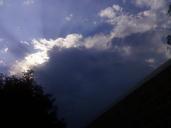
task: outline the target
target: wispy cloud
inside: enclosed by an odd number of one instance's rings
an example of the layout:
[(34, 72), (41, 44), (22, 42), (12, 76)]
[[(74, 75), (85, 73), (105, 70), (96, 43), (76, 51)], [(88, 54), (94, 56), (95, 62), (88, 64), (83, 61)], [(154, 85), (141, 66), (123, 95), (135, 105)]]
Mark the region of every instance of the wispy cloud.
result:
[(0, 0), (0, 6), (3, 6), (5, 2), (4, 0)]
[(71, 14), (65, 17), (66, 22), (67, 21), (71, 21), (73, 18), (73, 14)]
[(152, 9), (157, 9), (158, 10), (159, 9), (167, 6), (166, 0), (132, 0), (133, 4), (134, 4), (140, 7), (150, 7)]
[(111, 33), (112, 38), (118, 37), (121, 38), (128, 36), (132, 34), (138, 33), (142, 33), (153, 30), (157, 29), (161, 29), (165, 27), (168, 27), (170, 23), (169, 19), (167, 15), (167, 10), (166, 1), (162, 0), (134, 0), (135, 7), (136, 6), (144, 7), (143, 6), (148, 7), (149, 8), (136, 14), (132, 14), (128, 12), (125, 12), (123, 8), (118, 5), (114, 5), (110, 7), (108, 7), (100, 12), (99, 14), (102, 18), (106, 19), (106, 22), (112, 25), (113, 25), (113, 30)]

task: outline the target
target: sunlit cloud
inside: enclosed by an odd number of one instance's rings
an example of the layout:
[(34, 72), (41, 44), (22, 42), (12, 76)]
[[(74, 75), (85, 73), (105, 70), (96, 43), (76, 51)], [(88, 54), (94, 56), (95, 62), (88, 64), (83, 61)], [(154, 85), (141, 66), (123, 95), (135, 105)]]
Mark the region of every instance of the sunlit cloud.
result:
[[(35, 39), (30, 43), (26, 41), (21, 41), (20, 43), (33, 48), (31, 53), (27, 54), (24, 59), (20, 60), (17, 60), (15, 66), (12, 66), (10, 70), (10, 74), (19, 74), (35, 67), (43, 64), (49, 61), (50, 57), (49, 58), (49, 53), (52, 49), (56, 47), (62, 50), (62, 49), (75, 48), (79, 48), (83, 47), (87, 49), (106, 50), (112, 48), (112, 50), (119, 53), (124, 56), (128, 56), (132, 55), (134, 50), (131, 46), (127, 45), (123, 45), (121, 46), (112, 44), (112, 40), (115, 38), (124, 38), (133, 34), (140, 33), (144, 33), (149, 31), (158, 30), (162, 30), (169, 27), (170, 23), (168, 19), (167, 12), (166, 2), (162, 0), (161, 0), (157, 3), (156, 4), (156, 0), (151, 0), (149, 3), (145, 0), (140, 1), (138, 0), (133, 0), (135, 5), (135, 6), (142, 7), (148, 7), (148, 8), (136, 14), (132, 14), (123, 10), (125, 9), (118, 5), (114, 5), (110, 7), (108, 7), (104, 9), (99, 12), (99, 15), (104, 21), (113, 26), (113, 29), (106, 34), (102, 33), (87, 37), (84, 37), (80, 34), (70, 34), (65, 37), (66, 38), (48, 39), (50, 40), (44, 39)], [(69, 21), (73, 18), (73, 14), (70, 14), (69, 16), (64, 19), (68, 21)], [(152, 63), (153, 59), (148, 59), (144, 61), (148, 62), (146, 63)], [(160, 47), (160, 52), (165, 52), (163, 48), (161, 49)], [(156, 53), (158, 48), (157, 46), (156, 51)]]
[(55, 40), (49, 40), (43, 39), (37, 40), (33, 40), (31, 44), (36, 52), (29, 54), (22, 60), (20, 61), (16, 61), (16, 64), (11, 68), (10, 73), (12, 75), (17, 74), (21, 74), (19, 73), (25, 72), (33, 68), (34, 67), (45, 63), (48, 62), (49, 58), (48, 52), (54, 48), (54, 47), (63, 48), (68, 48), (77, 47), (79, 46), (79, 42), (82, 37), (81, 35), (75, 34), (71, 34), (67, 36), (65, 37), (67, 38), (59, 38)]
[(26, 41), (20, 41), (20, 43), (25, 45), (30, 46), (30, 43)]
[(55, 40), (51, 39), (49, 40), (43, 39), (37, 40), (35, 39), (30, 43), (22, 41), (20, 42), (23, 44), (33, 47), (33, 50), (34, 52), (27, 55), (24, 59), (25, 60), (17, 61), (14, 67), (13, 65), (10, 71), (10, 74), (19, 74), (23, 72), (25, 72), (31, 69), (36, 66), (46, 63), (50, 58), (48, 54), (50, 50), (51, 50), (55, 47), (56, 47), (62, 50), (63, 49), (74, 48), (78, 48), (83, 47), (88, 49), (93, 48), (97, 49), (98, 50), (104, 50), (110, 48), (110, 44), (111, 44), (108, 36), (100, 34), (101, 35), (96, 35), (91, 37), (83, 38), (83, 36), (79, 34), (70, 34), (63, 38), (58, 38)]
[(88, 48), (93, 48), (101, 50), (109, 49), (111, 46), (111, 37), (109, 35), (101, 34), (96, 34), (96, 35), (88, 37), (84, 39), (84, 47), (90, 49)]
[(138, 33), (142, 33), (153, 30), (162, 29), (170, 26), (170, 22), (169, 18), (167, 14), (167, 10), (166, 1), (162, 0), (135, 0), (134, 4), (137, 6), (142, 6), (149, 7), (149, 8), (136, 14), (130, 14), (129, 12), (125, 12), (123, 8), (118, 5), (114, 5), (103, 10), (99, 13), (100, 17), (101, 17), (107, 20), (105, 21), (113, 26), (113, 30), (111, 33), (112, 38), (118, 37), (121, 38), (128, 36), (132, 34)]

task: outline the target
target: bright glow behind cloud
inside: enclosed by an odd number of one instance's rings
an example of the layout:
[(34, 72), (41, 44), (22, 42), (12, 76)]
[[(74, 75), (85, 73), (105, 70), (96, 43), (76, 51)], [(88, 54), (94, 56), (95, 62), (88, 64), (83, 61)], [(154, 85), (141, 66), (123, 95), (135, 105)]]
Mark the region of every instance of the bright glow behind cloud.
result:
[(17, 74), (21, 74), (19, 73), (25, 72), (36, 66), (43, 64), (49, 60), (48, 52), (55, 47), (62, 48), (66, 48), (77, 47), (79, 43), (79, 41), (82, 37), (81, 35), (75, 34), (71, 34), (67, 36), (65, 37), (67, 38), (59, 38), (55, 40), (48, 40), (44, 39), (38, 40), (33, 40), (32, 44), (34, 48), (35, 51), (36, 49), (36, 52), (28, 55), (21, 61), (17, 61), (14, 67), (13, 65), (10, 71), (11, 76), (12, 75)]
[[(49, 54), (48, 56), (49, 51), (55, 47), (57, 47), (61, 49), (72, 48), (84, 47), (85, 48), (94, 48), (100, 50), (105, 50), (111, 48), (112, 44), (112, 42), (111, 44), (113, 38), (124, 38), (129, 35), (138, 33), (142, 33), (155, 30), (162, 30), (169, 27), (170, 23), (167, 14), (167, 5), (165, 0), (131, 0), (134, 2), (135, 6), (142, 7), (148, 7), (148, 8), (136, 14), (132, 14), (128, 12), (125, 12), (123, 8), (118, 5), (114, 5), (110, 7), (108, 7), (104, 9), (99, 12), (99, 16), (104, 19), (105, 19), (105, 21), (113, 26), (113, 30), (109, 32), (109, 34), (97, 34), (85, 38), (84, 39), (82, 35), (78, 34), (70, 34), (68, 35), (64, 38), (58, 38), (55, 40), (49, 39), (51, 40), (43, 39), (37, 40), (33, 40), (31, 44), (27, 42), (22, 42), (20, 43), (27, 44), (28, 47), (33, 46), (33, 50), (34, 52), (27, 55), (23, 60), (19, 61), (16, 62), (15, 66), (12, 66), (11, 70), (10, 71), (11, 74), (19, 74), (28, 70), (29, 70), (34, 67), (45, 63), (49, 61)], [(129, 46), (122, 46), (114, 45), (112, 49), (124, 55), (131, 55), (133, 49)]]

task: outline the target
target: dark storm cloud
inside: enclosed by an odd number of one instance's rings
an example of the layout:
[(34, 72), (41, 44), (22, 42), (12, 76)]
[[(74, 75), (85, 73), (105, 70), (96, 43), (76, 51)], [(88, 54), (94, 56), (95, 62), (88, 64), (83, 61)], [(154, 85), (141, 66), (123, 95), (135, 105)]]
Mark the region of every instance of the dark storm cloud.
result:
[[(63, 116), (67, 122), (69, 127), (75, 128), (79, 128), (89, 122), (104, 111), (114, 102), (134, 88), (136, 83), (166, 60), (165, 50), (162, 39), (168, 34), (156, 29), (152, 31), (151, 26), (156, 23), (159, 27), (166, 23), (161, 24), (158, 20), (161, 9), (158, 9), (156, 13), (153, 9), (144, 11), (144, 8), (134, 7), (129, 0), (125, 6), (120, 0), (113, 0), (109, 1), (103, 0), (93, 0), (73, 0), (50, 0), (36, 2), (28, 6), (26, 5), (20, 7), (15, 3), (10, 9), (10, 7), (2, 9), (0, 13), (0, 36), (7, 40), (2, 50), (8, 46), (9, 48), (9, 53), (16, 57), (3, 56), (6, 58), (20, 69), (27, 65), (36, 61), (36, 65), (44, 57), (46, 58), (46, 52), (50, 51), (49, 56), (50, 60), (46, 61), (42, 66), (38, 64), (35, 70), (37, 79), (47, 91), (52, 93), (56, 97), (59, 108), (60, 116)], [(68, 34), (73, 32), (83, 35), (83, 39), (75, 42), (71, 47), (64, 47), (62, 42), (56, 43), (63, 48), (54, 48), (51, 52), (51, 48), (45, 47), (55, 43), (59, 38), (60, 37), (64, 37)], [(19, 43), (22, 41), (30, 41), (35, 38), (39, 45), (43, 44), (43, 56), (29, 57), (33, 60), (27, 60), (25, 64), (25, 58), (27, 55), (35, 55), (35, 51), (34, 46), (29, 46)], [(78, 44), (83, 40), (83, 46), (88, 48), (73, 48), (78, 42)], [(99, 15), (101, 9), (103, 13), (102, 17), (109, 17), (109, 23)], [(26, 65), (18, 65), (14, 63), (17, 59)], [(63, 42), (67, 46), (69, 43), (73, 38)], [(69, 22), (65, 19), (72, 14), (73, 15)], [(107, 42), (112, 42), (111, 47), (106, 47)], [(1, 71), (7, 70), (6, 67), (1, 67)], [(155, 14), (158, 16), (153, 18), (151, 14)], [(167, 18), (160, 18), (162, 20), (167, 21)], [(22, 31), (18, 31), (18, 24)], [(145, 24), (148, 29), (143, 30)], [(112, 39), (110, 34), (116, 35)], [(115, 18), (115, 13), (120, 14)], [(111, 6), (116, 3), (120, 5)], [(118, 17), (121, 20), (115, 21)], [(140, 20), (137, 16), (141, 16)], [(116, 26), (112, 24), (116, 22)], [(137, 23), (137, 27), (133, 25)]]
[(134, 85), (152, 70), (145, 62), (139, 59), (130, 61), (126, 60), (119, 55), (110, 51), (105, 51), (101, 52), (93, 49), (85, 50), (87, 49), (68, 49), (61, 51), (54, 49), (50, 55), (50, 61), (44, 66), (36, 70), (36, 74), (38, 79), (48, 91), (55, 95), (60, 110), (60, 114), (67, 120), (70, 127), (78, 128), (84, 125), (95, 117), (100, 113), (110, 106), (114, 101), (127, 92), (131, 88), (135, 87)]

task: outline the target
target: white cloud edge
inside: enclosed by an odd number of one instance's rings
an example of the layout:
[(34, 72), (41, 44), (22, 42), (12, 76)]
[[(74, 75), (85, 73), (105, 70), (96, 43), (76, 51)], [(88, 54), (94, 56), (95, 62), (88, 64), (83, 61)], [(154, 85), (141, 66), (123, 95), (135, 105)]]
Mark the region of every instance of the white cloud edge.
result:
[[(156, 27), (161, 27), (161, 21), (159, 24), (156, 18), (159, 14), (165, 17), (162, 22), (162, 23), (166, 23), (166, 19), (163, 8), (164, 8), (165, 4), (161, 3), (160, 7), (158, 4), (155, 8), (152, 4), (145, 3), (148, 1), (146, 0), (142, 0), (145, 2), (139, 2), (139, 0), (134, 0), (137, 7), (138, 6), (147, 6), (151, 7), (147, 10), (140, 12), (136, 15), (131, 14), (124, 12), (124, 9), (118, 5), (113, 5), (112, 7), (108, 7), (104, 9), (99, 12), (99, 16), (106, 19), (106, 20), (109, 24), (113, 25), (113, 30), (109, 33), (111, 34), (96, 34), (96, 35), (85, 38), (82, 35), (78, 34), (70, 34), (68, 35), (64, 38), (58, 38), (55, 40), (50, 39), (50, 40), (43, 39), (37, 40), (33, 40), (31, 44), (27, 42), (27, 43), (23, 41), (23, 42), (20, 43), (24, 43), (27, 45), (32, 45), (37, 52), (29, 54), (22, 60), (21, 61), (17, 61), (15, 66), (13, 66), (10, 70), (10, 74), (18, 74), (22, 72), (26, 71), (38, 65), (44, 64), (44, 63), (48, 62), (49, 59), (48, 52), (55, 47), (57, 47), (61, 49), (72, 48), (76, 47), (76, 48), (80, 47), (91, 48), (95, 48), (99, 50), (105, 50), (110, 48), (112, 39), (117, 37), (119, 38), (123, 38), (132, 34), (137, 33), (142, 33), (158, 28)], [(115, 45), (114, 50), (119, 52), (123, 54), (124, 55), (131, 55), (132, 50), (130, 46), (123, 46), (123, 47)], [(148, 62), (150, 61), (146, 60), (144, 61)], [(152, 0), (150, 1), (154, 1), (156, 0)]]

